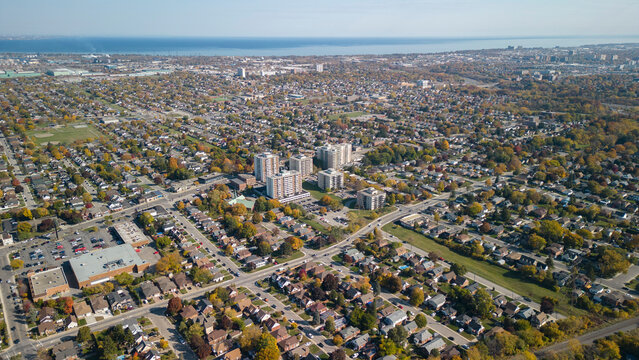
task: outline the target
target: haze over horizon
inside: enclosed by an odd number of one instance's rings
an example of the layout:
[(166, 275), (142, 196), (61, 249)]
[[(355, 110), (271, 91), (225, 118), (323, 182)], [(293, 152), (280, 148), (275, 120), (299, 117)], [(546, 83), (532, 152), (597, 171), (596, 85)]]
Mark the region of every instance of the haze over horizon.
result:
[(391, 2), (379, 0), (326, 1), (321, 4), (288, 0), (257, 1), (251, 0), (218, 3), (195, 0), (186, 0), (177, 4), (166, 0), (112, 1), (108, 4), (88, 1), (70, 0), (56, 1), (34, 0), (5, 3), (0, 18), (0, 36), (126, 37), (491, 37), (604, 36), (609, 37), (639, 34), (639, 1), (627, 0), (613, 0), (605, 2), (593, 0), (568, 0), (559, 2), (548, 0), (486, 0), (399, 0)]

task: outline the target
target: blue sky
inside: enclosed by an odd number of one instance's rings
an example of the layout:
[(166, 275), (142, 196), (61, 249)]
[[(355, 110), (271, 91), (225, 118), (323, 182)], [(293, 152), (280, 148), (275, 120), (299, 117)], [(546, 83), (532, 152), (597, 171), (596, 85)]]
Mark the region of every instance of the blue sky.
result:
[(417, 37), (546, 36), (639, 35), (639, 0), (318, 0), (182, 0), (178, 1), (158, 0), (7, 0), (0, 6), (0, 36), (29, 35), (98, 36), (193, 36), (212, 37), (245, 36), (307, 37)]

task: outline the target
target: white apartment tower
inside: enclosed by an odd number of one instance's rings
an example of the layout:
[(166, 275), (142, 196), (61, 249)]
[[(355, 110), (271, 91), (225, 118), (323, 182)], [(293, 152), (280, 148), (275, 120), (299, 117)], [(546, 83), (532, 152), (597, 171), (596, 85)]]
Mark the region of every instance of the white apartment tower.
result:
[(313, 172), (313, 163), (311, 157), (300, 154), (292, 156), (289, 160), (289, 169), (298, 171), (303, 178), (305, 178)]
[(369, 188), (361, 190), (357, 192), (357, 204), (360, 209), (371, 210), (375, 210), (383, 207), (385, 200), (386, 196), (385, 192), (369, 187)]
[(302, 179), (301, 175), (298, 171), (292, 170), (269, 176), (266, 178), (267, 192), (268, 197), (275, 199), (283, 199), (290, 198), (303, 192), (302, 187)]
[(317, 152), (317, 156), (321, 164), (323, 169), (338, 169), (352, 161), (352, 145), (349, 143), (340, 143), (342, 144), (326, 145), (318, 148)]
[(257, 181), (266, 181), (267, 177), (276, 174), (279, 170), (279, 159), (278, 155), (273, 154), (269, 152), (266, 152), (255, 155), (254, 160), (254, 174)]
[(318, 172), (318, 187), (324, 190), (330, 189), (334, 190), (343, 188), (344, 184), (344, 177), (342, 172), (334, 169), (321, 170), (323, 171)]

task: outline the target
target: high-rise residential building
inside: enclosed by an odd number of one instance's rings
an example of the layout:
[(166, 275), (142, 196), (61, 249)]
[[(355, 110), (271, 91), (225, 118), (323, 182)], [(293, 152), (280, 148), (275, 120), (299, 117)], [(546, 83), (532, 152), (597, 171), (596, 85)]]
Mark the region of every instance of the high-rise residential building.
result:
[(326, 145), (318, 148), (317, 152), (317, 156), (321, 164), (323, 169), (327, 169), (331, 168), (338, 169), (347, 164), (351, 162), (352, 158), (352, 145), (349, 143), (340, 143), (342, 144)]
[(269, 152), (266, 152), (255, 155), (254, 162), (254, 174), (257, 181), (266, 181), (267, 177), (275, 174), (279, 172), (279, 159), (278, 155), (273, 154)]
[(315, 67), (316, 67), (316, 71), (319, 72), (323, 72), (324, 68), (324, 65), (322, 64), (316, 64)]
[(246, 78), (246, 69), (244, 68), (238, 68), (237, 72), (237, 76), (241, 78)]
[(342, 172), (334, 169), (321, 170), (323, 171), (318, 172), (318, 181), (317, 183), (319, 188), (325, 190), (329, 189), (334, 190), (343, 188), (344, 184), (344, 176)]
[(313, 162), (311, 157), (302, 154), (298, 154), (293, 156), (289, 160), (289, 169), (298, 171), (301, 174), (302, 178), (305, 178), (313, 172)]
[(268, 176), (266, 180), (267, 194), (270, 198), (280, 200), (293, 198), (300, 194), (304, 193), (302, 186), (302, 178), (300, 172), (293, 170), (286, 171), (273, 175)]
[(357, 204), (360, 209), (371, 210), (375, 210), (383, 207), (385, 200), (386, 196), (385, 192), (369, 187), (369, 188), (361, 190), (357, 192)]

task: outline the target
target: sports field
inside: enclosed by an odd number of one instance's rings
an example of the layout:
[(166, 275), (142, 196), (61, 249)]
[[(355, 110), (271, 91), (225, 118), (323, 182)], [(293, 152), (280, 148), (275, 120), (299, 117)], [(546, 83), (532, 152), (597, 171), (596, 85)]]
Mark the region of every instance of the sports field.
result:
[(77, 124), (62, 127), (38, 129), (32, 130), (26, 133), (38, 144), (45, 144), (50, 142), (56, 144), (69, 144), (77, 140), (82, 140), (90, 138), (97, 138), (101, 136), (100, 132), (92, 125), (81, 125)]

